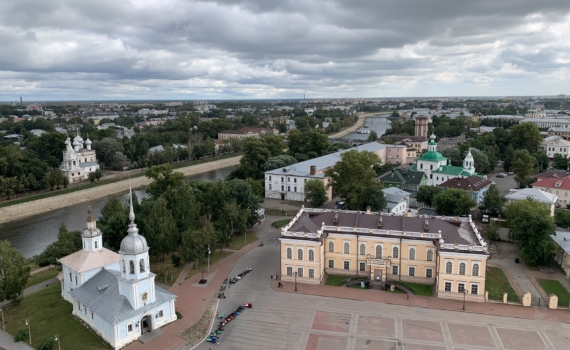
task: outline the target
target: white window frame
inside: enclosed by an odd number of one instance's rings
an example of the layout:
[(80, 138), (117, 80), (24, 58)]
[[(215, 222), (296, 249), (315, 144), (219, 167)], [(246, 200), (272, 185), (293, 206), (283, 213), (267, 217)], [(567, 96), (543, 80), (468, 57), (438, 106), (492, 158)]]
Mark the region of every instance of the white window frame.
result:
[[(350, 254), (350, 241), (343, 241), (343, 254)], [(346, 247), (346, 246), (348, 243), (348, 253)]]
[(301, 277), (300, 278), (304, 277), (304, 267), (297, 267), (297, 277)]
[[(464, 276), (467, 275), (467, 266), (468, 266), (466, 261), (461, 260), (458, 264), (458, 275)], [(464, 268), (463, 275), (461, 272), (461, 264), (464, 264)]]
[[(434, 250), (432, 249), (427, 249), (426, 254), (426, 261), (434, 261)], [(429, 259), (429, 255), (431, 251), (432, 257), (431, 255), (431, 260)]]
[[(382, 259), (384, 255), (383, 256), (383, 251), (384, 249), (383, 244), (379, 243), (376, 243), (374, 249), (374, 256), (379, 259)], [(378, 247), (381, 247), (381, 255), (382, 256), (378, 257), (377, 252)]]
[(308, 271), (308, 278), (315, 278), (315, 273), (314, 275), (315, 269), (313, 268), (309, 268)]
[[(417, 247), (413, 246), (412, 247), (408, 247), (408, 260), (414, 260), (415, 261), (417, 257)], [(414, 251), (414, 255), (413, 259), (412, 259), (410, 255), (411, 255), (412, 248)]]
[[(400, 246), (398, 245), (392, 245), (392, 258), (399, 258), (400, 252)], [(396, 248), (398, 253), (397, 256), (394, 256), (394, 248)]]
[[(330, 252), (334, 253), (335, 247), (335, 242), (333, 240), (329, 240), (328, 243), (328, 252)], [(332, 245), (332, 250), (330, 249), (331, 247), (331, 243)]]
[[(454, 264), (453, 260), (445, 260), (445, 274), (448, 274), (453, 275), (453, 272)], [(450, 263), (451, 263), (451, 272), (450, 274), (447, 270), (447, 264)]]
[[(297, 255), (296, 260), (302, 261), (303, 259), (304, 261), (304, 249), (302, 248), (297, 247), (297, 250), (296, 248)], [(299, 260), (299, 253), (301, 253), (300, 258)]]
[[(416, 277), (416, 266), (408, 266), (408, 276), (411, 277)], [(410, 275), (410, 272), (413, 271), (413, 275)]]
[[(396, 276), (397, 275), (399, 274), (399, 265), (392, 265), (392, 267), (391, 274)], [(395, 267), (397, 271), (396, 270), (396, 274), (394, 274), (394, 269)]]
[[(327, 264), (328, 268), (334, 269), (335, 267), (335, 259), (328, 259)], [(332, 263), (332, 268), (331, 265), (331, 261)]]
[[(309, 248), (308, 251), (308, 256), (307, 254), (308, 261), (315, 261), (315, 250), (313, 248)], [(311, 252), (312, 254), (312, 260), (311, 257)]]
[(159, 309), (157, 314), (159, 319), (165, 318), (164, 317), (164, 308), (160, 308), (162, 309)]
[[(426, 278), (432, 278), (433, 278), (433, 268), (426, 268), (425, 271), (426, 269), (425, 274)], [(428, 269), (431, 273), (431, 276), (429, 277), (428, 276)]]
[[(468, 292), (470, 293), (468, 294), (475, 295), (479, 295), (480, 288), (479, 283), (470, 283), (470, 288)], [(477, 292), (476, 294), (472, 293), (472, 289), (474, 285), (475, 286), (477, 287)]]
[[(364, 261), (361, 261), (358, 263), (359, 269), (360, 272), (365, 272), (366, 270), (366, 263)], [(364, 269), (362, 269), (362, 266), (364, 266)]]
[[(366, 255), (366, 244), (365, 242), (361, 242), (359, 245), (359, 255)], [(365, 249), (362, 249), (363, 248)]]
[[(287, 265), (286, 268), (286, 275), (289, 276), (293, 276), (293, 266)], [(291, 272), (289, 275), (289, 269), (292, 269), (290, 270)]]
[[(292, 260), (292, 251), (292, 247), (286, 247), (286, 259), (291, 260)], [(291, 254), (289, 254), (290, 252)]]
[[(445, 280), (444, 281), (444, 292), (452, 292), (453, 290), (453, 281)], [(446, 291), (446, 285), (448, 282), (451, 286), (450, 285), (450, 290), (448, 291)]]
[[(350, 260), (343, 260), (343, 270), (350, 271)], [(345, 268), (345, 264), (347, 264), (348, 262), (348, 268)]]
[[(471, 268), (471, 275), (476, 277), (480, 277), (481, 275), (481, 266), (479, 262), (473, 262)], [(477, 275), (475, 275), (473, 274), (473, 270), (476, 265), (478, 269), (477, 272), (478, 272)]]
[(460, 286), (463, 286), (463, 288), (465, 291), (467, 286), (465, 282), (458, 282), (457, 285), (457, 293), (465, 293), (462, 291), (460, 291)]
[[(133, 323), (131, 322), (127, 324), (126, 327), (127, 333), (132, 333), (134, 330)], [(130, 331), (129, 329), (130, 326)]]

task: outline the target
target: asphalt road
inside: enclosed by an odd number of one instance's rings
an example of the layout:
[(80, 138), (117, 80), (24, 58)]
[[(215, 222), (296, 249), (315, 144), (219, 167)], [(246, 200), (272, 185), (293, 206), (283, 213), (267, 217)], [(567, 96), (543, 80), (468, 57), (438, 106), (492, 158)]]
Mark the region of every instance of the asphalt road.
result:
[(499, 189), (502, 196), (508, 195), (510, 189), (515, 189), (517, 186), (514, 175), (510, 175), (504, 178), (497, 177), (500, 173), (505, 171), (500, 162), (493, 171), (487, 175), (488, 180), (493, 181)]

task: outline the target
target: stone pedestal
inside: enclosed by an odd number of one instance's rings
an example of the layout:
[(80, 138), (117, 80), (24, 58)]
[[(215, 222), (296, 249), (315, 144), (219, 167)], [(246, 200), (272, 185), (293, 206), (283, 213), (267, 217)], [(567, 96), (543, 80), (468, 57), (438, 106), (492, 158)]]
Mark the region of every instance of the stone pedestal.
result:
[(390, 291), (393, 292), (395, 291), (395, 287), (392, 283), (392, 285), (390, 285)]
[(557, 295), (553, 294), (551, 294), (549, 298), (548, 305), (550, 309), (557, 309), (558, 303), (558, 299)]
[(503, 302), (505, 305), (508, 301), (508, 293), (503, 293)]
[(530, 307), (532, 304), (532, 296), (530, 292), (526, 292), (523, 296), (522, 300), (523, 306), (528, 307)]
[(487, 291), (485, 291), (485, 302), (488, 302), (489, 300), (489, 296), (488, 298), (489, 292)]

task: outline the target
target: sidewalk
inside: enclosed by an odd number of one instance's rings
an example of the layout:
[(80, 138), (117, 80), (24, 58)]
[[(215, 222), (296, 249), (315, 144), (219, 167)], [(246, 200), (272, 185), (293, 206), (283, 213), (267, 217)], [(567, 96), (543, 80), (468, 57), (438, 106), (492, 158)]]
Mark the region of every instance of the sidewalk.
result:
[(13, 350), (31, 350), (35, 349), (33, 348), (27, 344), (22, 342), (14, 342), (14, 338), (9, 334), (1, 330), (0, 331), (0, 349)]
[[(462, 311), (463, 301), (411, 295), (409, 300), (406, 299), (406, 295), (386, 292), (375, 290), (364, 290), (352, 288), (321, 285), (310, 285), (297, 283), (297, 292), (294, 291), (294, 283), (288, 282), (283, 282), (283, 288), (277, 288), (278, 281), (271, 281), (271, 287), (276, 291), (345, 299), (374, 302), (442, 310), (453, 311)], [(534, 320), (534, 319), (547, 320), (565, 323), (570, 323), (570, 313), (566, 310), (553, 310), (543, 307), (527, 307), (495, 303), (475, 302), (466, 302), (465, 312), (497, 316), (511, 317)]]

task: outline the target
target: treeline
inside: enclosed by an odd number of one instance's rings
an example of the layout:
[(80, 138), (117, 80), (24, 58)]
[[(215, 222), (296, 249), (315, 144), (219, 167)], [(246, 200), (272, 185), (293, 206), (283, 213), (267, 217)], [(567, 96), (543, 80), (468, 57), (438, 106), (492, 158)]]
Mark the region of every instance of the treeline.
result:
[(484, 118), (480, 120), (480, 125), (482, 126), (495, 127), (500, 127), (504, 129), (509, 129), (513, 126), (519, 123), (519, 121), (512, 120), (508, 120), (501, 118)]

